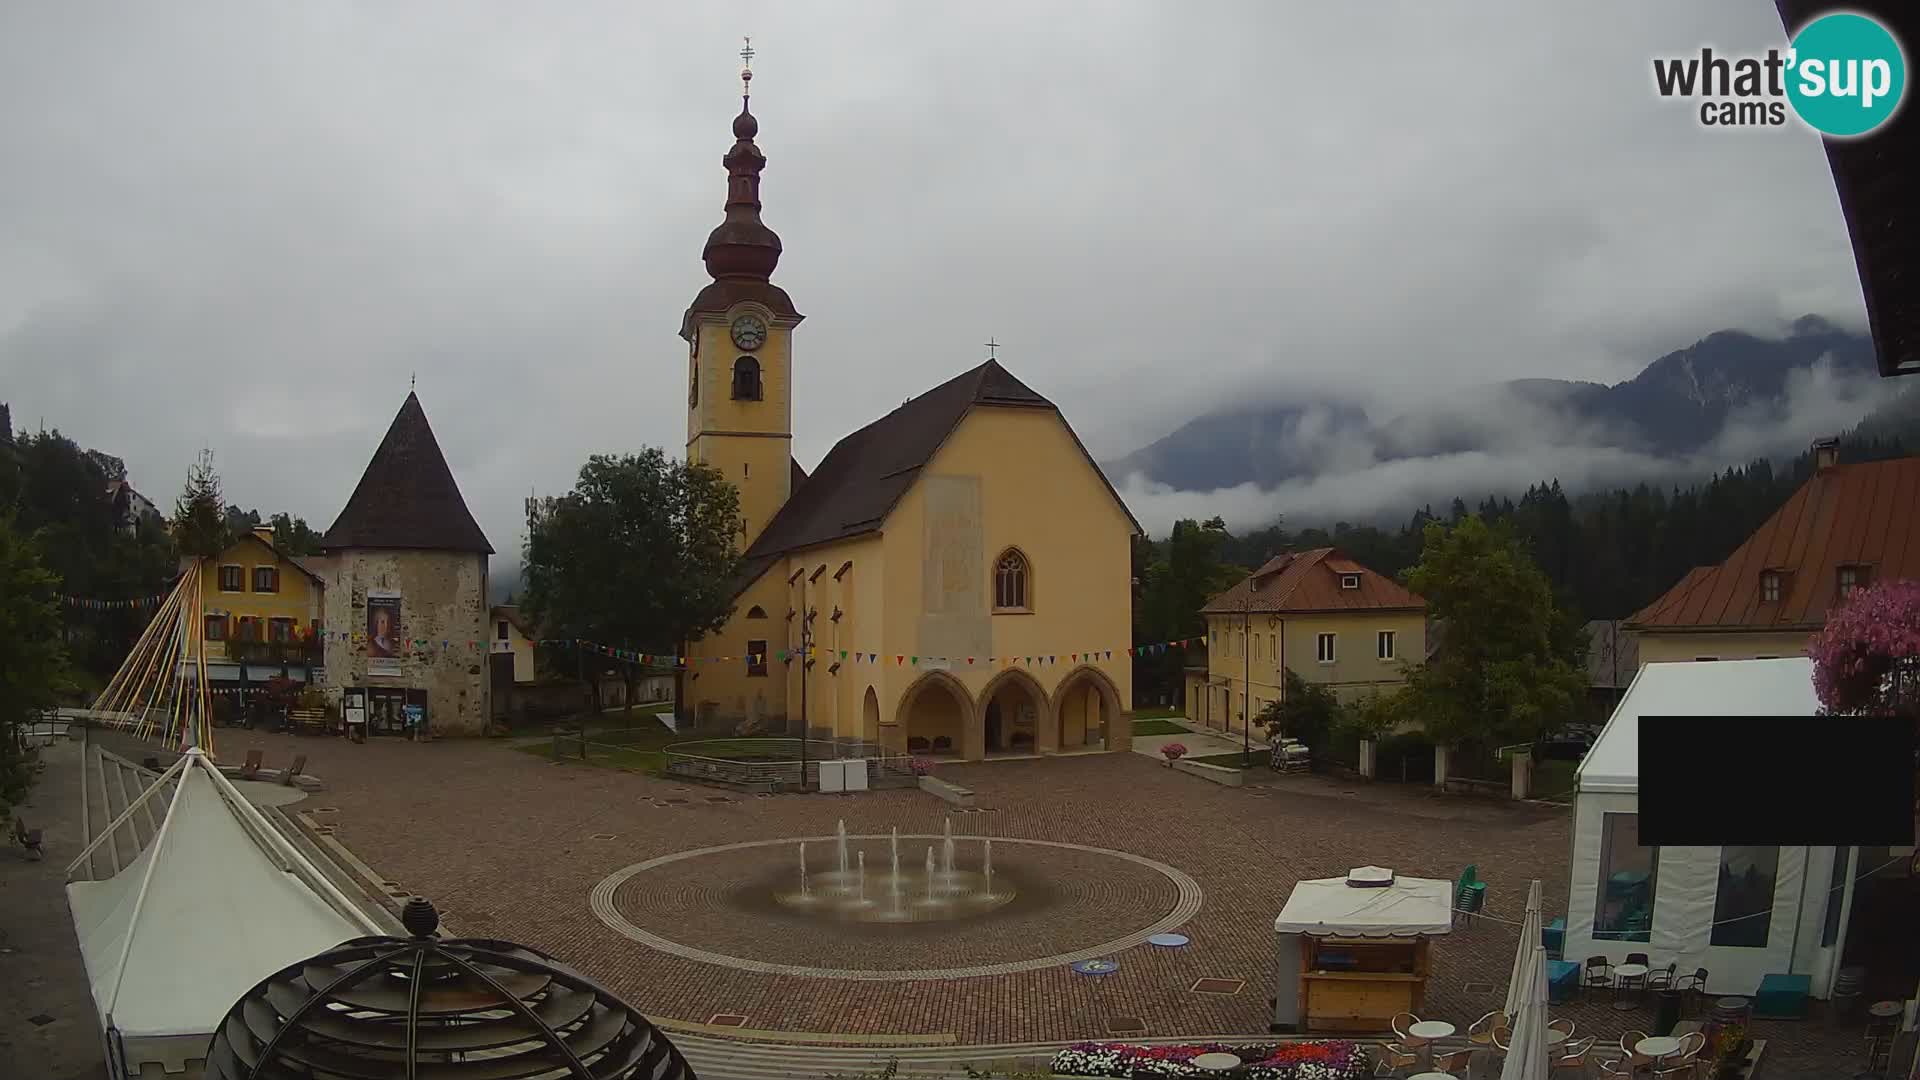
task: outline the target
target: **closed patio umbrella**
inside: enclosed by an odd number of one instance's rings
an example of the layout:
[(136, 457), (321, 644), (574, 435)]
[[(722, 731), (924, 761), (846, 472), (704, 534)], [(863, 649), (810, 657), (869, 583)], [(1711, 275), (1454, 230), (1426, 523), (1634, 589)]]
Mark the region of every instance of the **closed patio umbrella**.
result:
[(1524, 977), (1527, 965), (1535, 948), (1542, 945), (1541, 900), (1541, 883), (1536, 879), (1531, 882), (1514, 963), (1503, 1010), (1510, 1020), (1515, 1017), (1526, 990)]
[(1549, 1080), (1550, 1062), (1547, 1043), (1548, 1005), (1545, 949), (1536, 940), (1526, 962), (1523, 980), (1524, 991), (1514, 1014), (1511, 1039), (1499, 1080)]

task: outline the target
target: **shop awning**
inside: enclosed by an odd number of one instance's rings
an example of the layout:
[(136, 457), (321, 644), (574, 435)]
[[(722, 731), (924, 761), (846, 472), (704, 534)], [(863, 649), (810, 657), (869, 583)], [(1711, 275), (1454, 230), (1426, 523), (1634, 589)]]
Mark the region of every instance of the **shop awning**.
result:
[(1386, 887), (1354, 887), (1344, 877), (1300, 881), (1275, 921), (1276, 933), (1340, 937), (1406, 937), (1449, 933), (1452, 927), (1452, 882), (1447, 880), (1397, 877)]

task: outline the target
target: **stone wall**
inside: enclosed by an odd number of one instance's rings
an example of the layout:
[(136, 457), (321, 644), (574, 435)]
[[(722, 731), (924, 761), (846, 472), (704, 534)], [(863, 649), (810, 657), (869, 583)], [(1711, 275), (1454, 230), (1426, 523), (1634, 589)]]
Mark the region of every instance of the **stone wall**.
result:
[[(487, 556), (478, 553), (356, 549), (331, 554), (316, 568), (326, 580), (324, 620), (329, 636), (325, 646), (326, 688), (336, 703), (346, 686), (424, 689), (428, 694), (428, 729), (438, 735), (478, 735), (486, 733), (489, 718)], [(369, 675), (366, 639), (368, 590), (400, 593), (401, 638), (406, 644), (399, 676)]]

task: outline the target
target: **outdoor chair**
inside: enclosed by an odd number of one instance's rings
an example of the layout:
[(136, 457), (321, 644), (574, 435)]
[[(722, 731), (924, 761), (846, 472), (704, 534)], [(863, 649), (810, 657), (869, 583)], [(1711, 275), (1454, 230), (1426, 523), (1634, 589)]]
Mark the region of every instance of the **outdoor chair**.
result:
[(256, 749), (252, 749), (247, 752), (245, 762), (240, 772), (240, 778), (246, 780), (253, 780), (257, 778), (263, 764), (263, 751)]
[(932, 750), (936, 753), (943, 753), (952, 751), (952, 742), (951, 738), (944, 736), (934, 737), (932, 744)]
[(1410, 1027), (1419, 1022), (1419, 1017), (1407, 1012), (1402, 1012), (1393, 1016), (1390, 1021), (1390, 1029), (1403, 1045), (1416, 1046), (1422, 1045), (1423, 1041), (1416, 1038), (1410, 1034)]
[(1650, 971), (1646, 981), (1646, 988), (1651, 991), (1675, 989), (1677, 962), (1669, 964), (1666, 968)]
[(1492, 1046), (1492, 1033), (1499, 1028), (1511, 1027), (1509, 1019), (1502, 1011), (1496, 1010), (1488, 1013), (1472, 1023), (1467, 1030), (1467, 1037), (1470, 1044), (1479, 1048), (1486, 1048)]
[(1376, 1068), (1376, 1076), (1390, 1076), (1399, 1070), (1417, 1066), (1420, 1061), (1419, 1055), (1410, 1049), (1400, 1044), (1392, 1042), (1382, 1042), (1380, 1046), (1379, 1062)]
[(1648, 954), (1643, 952), (1632, 952), (1627, 954), (1624, 964), (1637, 964), (1651, 967)]
[(926, 752), (930, 748), (930, 743), (924, 737), (912, 737), (907, 740), (907, 747), (909, 752), (916, 753)]
[(1674, 987), (1682, 993), (1682, 1010), (1684, 1014), (1693, 1015), (1698, 1013), (1701, 1000), (1706, 993), (1709, 971), (1705, 968), (1700, 968), (1690, 975), (1683, 975), (1675, 980)]
[(1589, 1054), (1597, 1039), (1591, 1036), (1578, 1042), (1570, 1041), (1563, 1045), (1558, 1055), (1551, 1058), (1549, 1066), (1550, 1071), (1562, 1069), (1580, 1069), (1583, 1076), (1590, 1063)]
[(13, 833), (15, 841), (21, 845), (31, 858), (39, 859), (44, 857), (42, 829), (28, 829), (21, 818), (15, 816)]
[(292, 764), (283, 774), (281, 778), (281, 784), (288, 786), (292, 786), (296, 777), (300, 776), (307, 761), (307, 756), (303, 754), (295, 757)]
[(1631, 1061), (1634, 1068), (1642, 1068), (1652, 1064), (1654, 1059), (1638, 1052), (1635, 1048), (1641, 1042), (1648, 1038), (1647, 1034), (1643, 1031), (1635, 1030), (1628, 1030), (1622, 1034), (1619, 1045), (1624, 1056)]
[(1590, 999), (1591, 992), (1597, 989), (1612, 989), (1614, 980), (1612, 965), (1606, 956), (1594, 956), (1587, 959), (1583, 972), (1582, 987)]
[(1475, 1048), (1469, 1047), (1449, 1052), (1437, 1053), (1432, 1058), (1431, 1070), (1443, 1073), (1465, 1075), (1470, 1071), (1472, 1055), (1476, 1052)]
[(1620, 1058), (1601, 1058), (1594, 1063), (1601, 1075), (1607, 1077), (1632, 1077), (1637, 1067), (1632, 1062), (1630, 1058), (1622, 1057)]
[(1571, 1041), (1576, 1030), (1576, 1022), (1567, 1018), (1560, 1018), (1552, 1021), (1547, 1025), (1548, 1030), (1563, 1033), (1567, 1041)]

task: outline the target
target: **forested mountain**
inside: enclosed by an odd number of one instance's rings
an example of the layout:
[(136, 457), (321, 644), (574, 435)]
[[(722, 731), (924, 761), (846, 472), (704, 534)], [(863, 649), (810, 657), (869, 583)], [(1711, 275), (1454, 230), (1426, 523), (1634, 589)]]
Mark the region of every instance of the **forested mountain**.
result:
[[(1511, 518), (1560, 593), (1585, 618), (1623, 618), (1654, 600), (1693, 567), (1721, 562), (1812, 474), (1812, 456), (1810, 450), (1779, 464), (1762, 458), (1682, 489), (1642, 485), (1570, 498), (1552, 478), (1532, 487), (1516, 501), (1507, 494), (1455, 499), (1449, 507), (1415, 509), (1398, 530), (1338, 523), (1331, 528), (1287, 529), (1282, 525), (1229, 538), (1222, 545), (1223, 559), (1250, 568), (1278, 550), (1337, 545), (1380, 572), (1396, 574), (1419, 560), (1422, 527), (1431, 519), (1457, 520), (1471, 511), (1490, 518)], [(1873, 461), (1920, 452), (1920, 388), (1908, 388), (1841, 437), (1840, 454), (1842, 462)]]

